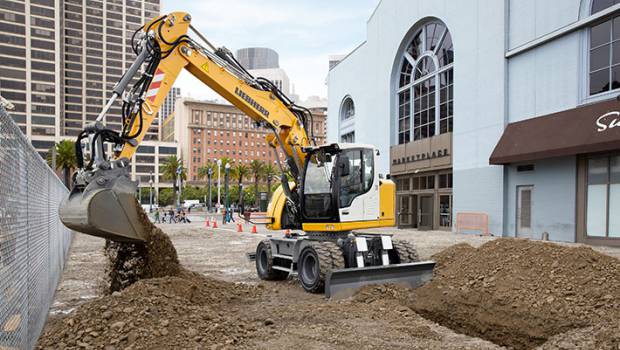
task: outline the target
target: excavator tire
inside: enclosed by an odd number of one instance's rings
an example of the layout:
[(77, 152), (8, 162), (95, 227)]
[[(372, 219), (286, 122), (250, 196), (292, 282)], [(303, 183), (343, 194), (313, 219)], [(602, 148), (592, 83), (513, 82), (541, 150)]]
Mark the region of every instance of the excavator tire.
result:
[(257, 273), (260, 279), (265, 280), (283, 280), (288, 277), (288, 273), (284, 271), (273, 269), (273, 262), (274, 264), (271, 248), (270, 240), (267, 239), (260, 242), (257, 247), (256, 252), (256, 267)]
[(393, 240), (392, 242), (393, 250), (390, 251), (390, 262), (393, 264), (398, 264), (418, 262), (420, 261), (417, 251), (414, 245), (408, 241), (398, 240)]
[(323, 293), (325, 286), (325, 280), (328, 273), (333, 270), (341, 269), (345, 267), (345, 263), (342, 251), (335, 243), (327, 241), (321, 242), (313, 242), (302, 250), (298, 262), (298, 275), (302, 286), (307, 292), (316, 293)]

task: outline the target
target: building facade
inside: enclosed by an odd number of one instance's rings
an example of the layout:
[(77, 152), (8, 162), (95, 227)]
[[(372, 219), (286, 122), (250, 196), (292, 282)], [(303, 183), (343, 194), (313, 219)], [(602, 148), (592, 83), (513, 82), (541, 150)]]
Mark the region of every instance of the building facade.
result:
[[(176, 111), (174, 115), (175, 137), (179, 142), (180, 154), (188, 170), (188, 183), (204, 183), (205, 179), (199, 178), (198, 173), (199, 168), (224, 157), (231, 159), (233, 165), (240, 163), (247, 164), (255, 159), (273, 164), (277, 169), (276, 156), (283, 160), (284, 158), (280, 150), (276, 152), (268, 146), (265, 138), (272, 132), (267, 129), (258, 127), (250, 118), (234, 106), (208, 101), (201, 101), (182, 98), (177, 101)], [(313, 114), (316, 140), (317, 144), (323, 143), (325, 139), (325, 115), (323, 110), (319, 113)], [(171, 121), (165, 121), (166, 125)]]
[(615, 56), (616, 19), (620, 13), (620, 5), (612, 1), (590, 0), (552, 0), (543, 2), (531, 0), (409, 1), (381, 1), (367, 23), (367, 40), (331, 69), (328, 77), (329, 97), (328, 139), (374, 143), (386, 155), (380, 163), (381, 171), (391, 174), (397, 185), (397, 209), (400, 226), (424, 229), (453, 229), (459, 213), (479, 213), (488, 217), (490, 232), (497, 235), (537, 238), (548, 236), (551, 240), (616, 245), (620, 244), (620, 222), (616, 214), (620, 205), (620, 112), (616, 98), (620, 91), (620, 60)]
[[(132, 34), (143, 24), (160, 14), (160, 0), (0, 0), (0, 94), (16, 106), (11, 114), (43, 158), (56, 142), (66, 138), (72, 139), (89, 123), (93, 122), (111, 95), (113, 87), (135, 58), (131, 45)], [(159, 144), (159, 122), (156, 118), (144, 139), (145, 149), (155, 148), (153, 152), (142, 154), (140, 148), (133, 161), (133, 178), (142, 180), (153, 171), (155, 184), (159, 187), (159, 168), (156, 159), (160, 147), (162, 152), (170, 152), (171, 147), (177, 149), (175, 144)], [(121, 130), (121, 100), (106, 114), (105, 123), (109, 128)]]

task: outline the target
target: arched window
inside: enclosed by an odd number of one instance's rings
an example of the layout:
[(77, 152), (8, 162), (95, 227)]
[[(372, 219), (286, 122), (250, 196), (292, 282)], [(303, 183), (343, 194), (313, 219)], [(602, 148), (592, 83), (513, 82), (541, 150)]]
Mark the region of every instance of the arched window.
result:
[(397, 94), (398, 108), (398, 143), (401, 144), (422, 139), (443, 133), (451, 132), (453, 128), (453, 48), (451, 36), (445, 25), (439, 22), (432, 22), (424, 25), (416, 33), (402, 54)]
[(341, 120), (347, 120), (354, 117), (355, 113), (355, 109), (353, 100), (350, 98), (352, 97), (346, 96), (342, 103), (340, 114)]
[[(590, 96), (606, 92), (620, 88), (620, 16), (605, 18), (602, 22), (598, 22), (590, 28), (589, 37), (589, 92)], [(619, 2), (618, 0), (592, 0), (591, 15), (605, 9)]]

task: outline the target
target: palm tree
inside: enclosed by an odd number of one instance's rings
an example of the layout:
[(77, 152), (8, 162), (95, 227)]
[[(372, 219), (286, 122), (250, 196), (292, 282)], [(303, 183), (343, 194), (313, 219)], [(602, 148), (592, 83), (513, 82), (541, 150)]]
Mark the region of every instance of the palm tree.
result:
[[(250, 168), (246, 165), (240, 162), (231, 169), (233, 177), (237, 179), (239, 188), (240, 190), (242, 187), (242, 183), (243, 179), (247, 177), (250, 173)], [(242, 196), (240, 191), (239, 201), (241, 201)]]
[(185, 167), (183, 167), (183, 160), (178, 159), (176, 155), (171, 155), (166, 158), (163, 163), (162, 174), (165, 180), (172, 180), (175, 192), (179, 191), (178, 190), (177, 183), (177, 169), (181, 166), (181, 179), (186, 181), (187, 177), (187, 172)]
[(210, 169), (211, 169), (211, 173), (212, 175), (216, 173), (217, 169), (216, 168), (216, 164), (210, 161), (207, 161), (206, 165), (202, 166), (197, 169), (197, 174), (200, 179), (208, 178), (207, 177)]
[[(63, 140), (55, 144), (56, 161), (56, 169), (53, 170), (62, 169), (63, 171), (65, 187), (69, 188), (70, 184), (70, 179), (71, 171), (77, 167), (77, 161), (75, 151), (75, 142), (68, 140)], [(47, 159), (48, 164), (51, 168), (52, 164), (52, 152), (55, 150), (51, 150), (48, 152)]]
[(278, 174), (278, 172), (275, 167), (271, 163), (267, 163), (264, 168), (264, 174), (266, 178), (267, 182), (268, 198), (269, 201), (271, 194), (271, 181), (274, 176)]
[(264, 173), (264, 167), (265, 167), (264, 163), (260, 160), (255, 159), (250, 162), (250, 168), (254, 178), (255, 184), (255, 203), (258, 207), (259, 195), (258, 197), (258, 192), (259, 180), (263, 177)]

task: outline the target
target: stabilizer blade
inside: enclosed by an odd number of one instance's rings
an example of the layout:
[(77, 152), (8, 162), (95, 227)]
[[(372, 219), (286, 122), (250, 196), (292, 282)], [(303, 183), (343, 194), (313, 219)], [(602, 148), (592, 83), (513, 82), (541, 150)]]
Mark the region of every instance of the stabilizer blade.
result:
[(435, 265), (435, 261), (424, 261), (422, 262), (410, 263), (381, 266), (376, 266), (357, 268), (350, 268), (335, 270), (327, 274), (325, 288), (325, 296), (328, 298), (345, 298), (354, 295), (357, 290), (366, 285), (381, 284), (391, 284), (404, 285), (411, 288), (416, 288), (431, 280), (433, 275), (433, 270)]

